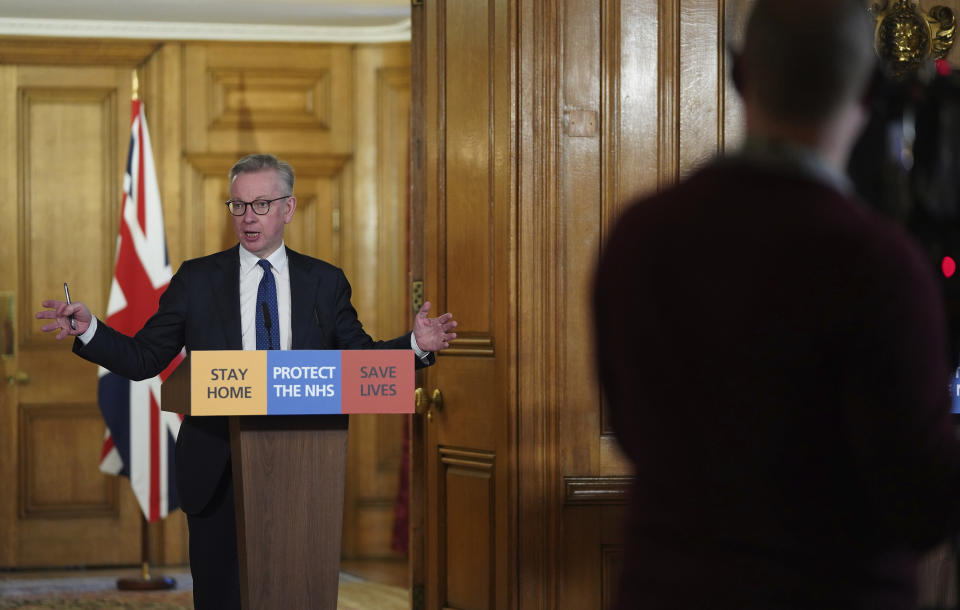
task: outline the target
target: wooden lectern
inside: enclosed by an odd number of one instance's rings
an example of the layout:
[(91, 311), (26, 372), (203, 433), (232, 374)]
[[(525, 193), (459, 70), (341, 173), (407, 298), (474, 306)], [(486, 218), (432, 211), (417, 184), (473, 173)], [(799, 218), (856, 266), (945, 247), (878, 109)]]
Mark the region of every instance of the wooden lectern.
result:
[[(233, 415), (229, 414), (233, 474), (237, 515), (238, 545), (242, 605), (247, 610), (289, 608), (335, 610), (337, 605), (343, 512), (348, 415)], [(189, 355), (162, 385), (162, 409), (190, 415), (192, 378)]]

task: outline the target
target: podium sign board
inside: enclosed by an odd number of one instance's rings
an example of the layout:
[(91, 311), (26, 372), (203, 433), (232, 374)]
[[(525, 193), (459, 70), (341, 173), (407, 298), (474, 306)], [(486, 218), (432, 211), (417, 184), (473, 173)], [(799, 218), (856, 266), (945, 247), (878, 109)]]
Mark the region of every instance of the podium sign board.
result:
[(341, 545), (348, 414), (414, 412), (414, 353), (410, 350), (310, 350), (264, 351), (192, 351), (162, 385), (162, 409), (192, 416), (228, 416), (236, 514), (242, 608), (246, 610), (281, 608), (336, 609)]
[(233, 415), (300, 415), (386, 413), (413, 413), (414, 356), (410, 350), (318, 350), (250, 351), (223, 350), (219, 351), (192, 351), (189, 364), (190, 368), (191, 416)]

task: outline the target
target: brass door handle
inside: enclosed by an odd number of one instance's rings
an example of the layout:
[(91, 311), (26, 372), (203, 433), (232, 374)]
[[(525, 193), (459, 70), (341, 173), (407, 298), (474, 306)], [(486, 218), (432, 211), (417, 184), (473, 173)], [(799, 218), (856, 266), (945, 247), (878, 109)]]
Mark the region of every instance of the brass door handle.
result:
[(23, 371), (19, 371), (12, 375), (7, 375), (7, 381), (8, 385), (24, 385), (29, 383), (30, 379), (29, 375)]
[(421, 386), (415, 389), (414, 403), (415, 401), (415, 413), (421, 415), (426, 414), (428, 421), (432, 421), (433, 412), (443, 410), (443, 400), (442, 393), (439, 389), (435, 389), (431, 398), (426, 398), (426, 392)]
[(425, 392), (422, 387), (417, 387), (415, 390), (414, 400), (415, 412), (416, 414), (421, 415), (425, 413), (426, 407)]

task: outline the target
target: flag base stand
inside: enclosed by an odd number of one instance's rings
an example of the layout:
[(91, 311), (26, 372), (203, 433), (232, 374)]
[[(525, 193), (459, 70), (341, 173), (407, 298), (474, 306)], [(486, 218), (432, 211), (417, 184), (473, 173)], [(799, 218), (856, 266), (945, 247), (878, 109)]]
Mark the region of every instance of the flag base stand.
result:
[(141, 571), (140, 578), (118, 578), (117, 583), (117, 589), (129, 591), (148, 591), (173, 589), (177, 586), (175, 579), (167, 577), (151, 577), (149, 565), (150, 549), (149, 524), (141, 513)]
[(143, 562), (141, 569), (141, 578), (122, 578), (117, 580), (117, 588), (120, 590), (137, 591), (154, 590), (167, 590), (176, 588), (176, 580), (169, 577), (151, 577), (149, 570), (149, 563)]

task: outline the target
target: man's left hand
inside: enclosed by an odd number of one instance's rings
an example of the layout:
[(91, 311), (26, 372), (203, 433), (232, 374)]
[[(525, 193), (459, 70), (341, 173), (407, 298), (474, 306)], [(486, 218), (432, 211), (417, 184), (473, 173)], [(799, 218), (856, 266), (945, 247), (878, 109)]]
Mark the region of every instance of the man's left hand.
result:
[(435, 352), (449, 347), (449, 342), (458, 336), (452, 330), (458, 323), (453, 319), (453, 315), (449, 312), (435, 318), (429, 318), (428, 314), (431, 308), (431, 304), (428, 300), (423, 305), (415, 317), (413, 332), (417, 344), (424, 352)]

